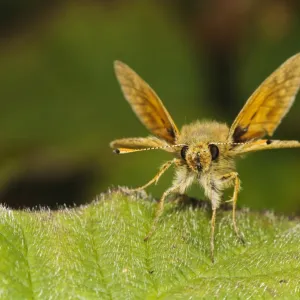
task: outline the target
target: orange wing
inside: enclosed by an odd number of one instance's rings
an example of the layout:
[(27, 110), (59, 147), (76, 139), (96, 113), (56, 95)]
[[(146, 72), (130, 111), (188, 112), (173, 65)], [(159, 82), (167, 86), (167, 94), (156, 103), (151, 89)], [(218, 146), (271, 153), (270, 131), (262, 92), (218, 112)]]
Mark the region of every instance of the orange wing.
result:
[(290, 108), (293, 103), (300, 86), (300, 52), (289, 59), (270, 75), (256, 90), (248, 100), (231, 127), (228, 138), (229, 142), (244, 142), (255, 139), (261, 138), (266, 135), (272, 136), (277, 127)]
[(233, 155), (239, 155), (251, 152), (255, 152), (257, 151), (273, 149), (290, 148), (300, 148), (300, 142), (291, 140), (286, 141), (276, 140), (269, 140), (261, 139), (259, 140), (247, 143), (241, 143), (237, 145), (233, 145), (235, 146), (230, 150)]
[(119, 139), (115, 140), (110, 143), (110, 147), (116, 150), (121, 148), (124, 149), (139, 150), (152, 149), (159, 148), (169, 152), (173, 152), (176, 151), (174, 147), (170, 146), (167, 142), (152, 136), (148, 136), (150, 137), (142, 138), (139, 137), (135, 138), (127, 138)]
[(121, 88), (125, 97), (140, 120), (147, 128), (151, 132), (155, 135), (163, 139), (169, 143), (174, 144), (179, 132), (176, 126), (168, 112), (159, 98), (149, 85), (144, 81), (130, 68), (125, 64), (119, 61), (115, 61), (114, 65), (117, 78), (121, 86)]
[(168, 152), (172, 152), (176, 151), (175, 147), (170, 145), (165, 141), (152, 136), (148, 136), (150, 137), (142, 138), (139, 137), (135, 138), (127, 138), (119, 139), (115, 140), (110, 143), (110, 147), (113, 148), (115, 153), (118, 154), (130, 153), (135, 152), (147, 150), (159, 149), (164, 150)]

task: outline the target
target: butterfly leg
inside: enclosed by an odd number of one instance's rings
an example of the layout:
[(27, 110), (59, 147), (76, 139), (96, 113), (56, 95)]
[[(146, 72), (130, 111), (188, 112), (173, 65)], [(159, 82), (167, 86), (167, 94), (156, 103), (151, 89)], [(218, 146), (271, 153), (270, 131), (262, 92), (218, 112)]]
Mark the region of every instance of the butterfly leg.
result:
[(175, 162), (175, 158), (174, 160), (167, 161), (167, 162), (163, 164), (159, 171), (149, 182), (144, 185), (143, 186), (132, 189), (129, 190), (132, 192), (133, 192), (141, 190), (146, 188), (154, 183), (156, 184), (161, 176), (162, 176), (164, 172), (168, 170), (168, 168)]
[[(158, 205), (153, 223), (151, 229), (148, 234), (145, 238), (145, 242), (147, 240), (151, 237), (155, 230), (160, 217), (163, 212), (165, 198), (170, 194), (176, 192), (183, 194), (186, 189), (193, 183), (194, 177), (192, 176), (187, 176), (188, 172), (189, 171), (185, 168), (179, 169), (181, 168), (177, 168), (176, 173), (175, 179), (174, 179), (172, 187), (171, 187), (164, 192), (161, 198), (158, 203)], [(181, 164), (180, 159), (175, 159), (171, 162), (174, 162), (178, 167)]]
[(214, 262), (214, 238), (215, 230), (216, 214), (216, 209), (214, 206), (212, 209), (211, 227), (211, 242), (210, 240), (211, 248), (211, 258), (213, 264)]
[(244, 243), (244, 240), (239, 231), (237, 226), (236, 217), (236, 206), (239, 190), (240, 192), (240, 180), (237, 172), (233, 172), (223, 175), (221, 179), (227, 181), (234, 181), (234, 191), (232, 199), (227, 202), (233, 202), (232, 211), (232, 218), (234, 230), (237, 236), (240, 240), (240, 241)]
[(156, 211), (155, 217), (150, 230), (146, 237), (145, 236), (144, 241), (147, 241), (153, 234), (155, 230), (160, 217), (162, 215), (164, 207), (164, 202), (166, 197), (170, 194), (178, 190), (178, 186), (176, 185), (177, 186), (173, 186), (164, 192), (161, 198), (158, 203), (158, 205)]

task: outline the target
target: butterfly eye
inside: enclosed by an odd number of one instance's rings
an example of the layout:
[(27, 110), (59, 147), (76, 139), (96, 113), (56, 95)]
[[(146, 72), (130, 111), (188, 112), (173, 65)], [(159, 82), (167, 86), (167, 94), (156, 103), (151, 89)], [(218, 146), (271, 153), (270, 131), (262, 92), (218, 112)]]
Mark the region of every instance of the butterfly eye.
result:
[(219, 149), (216, 145), (212, 144), (210, 144), (209, 147), (211, 155), (213, 161), (217, 159), (219, 155)]
[(185, 161), (186, 157), (186, 153), (188, 149), (188, 146), (183, 146), (181, 150), (181, 156)]

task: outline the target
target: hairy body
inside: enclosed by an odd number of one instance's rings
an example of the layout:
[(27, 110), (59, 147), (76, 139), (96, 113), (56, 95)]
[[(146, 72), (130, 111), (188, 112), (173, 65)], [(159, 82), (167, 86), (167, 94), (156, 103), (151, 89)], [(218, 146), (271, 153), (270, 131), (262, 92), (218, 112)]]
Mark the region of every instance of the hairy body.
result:
[[(203, 122), (197, 121), (191, 124), (183, 126), (176, 144), (180, 144), (189, 145), (186, 151), (184, 160), (177, 151), (176, 155), (179, 160), (177, 162), (178, 167), (175, 172), (175, 176), (172, 187), (179, 186), (178, 192), (182, 195), (190, 185), (195, 182), (199, 184), (203, 187), (205, 194), (211, 201), (214, 208), (218, 208), (221, 200), (223, 190), (233, 185), (232, 181), (223, 176), (235, 171), (234, 155), (229, 149), (231, 145), (225, 142), (229, 132), (228, 125), (212, 121)], [(217, 159), (213, 160), (211, 154), (209, 147), (212, 144), (217, 144), (219, 151), (223, 155), (219, 155)], [(199, 163), (200, 165), (200, 173), (199, 170)]]

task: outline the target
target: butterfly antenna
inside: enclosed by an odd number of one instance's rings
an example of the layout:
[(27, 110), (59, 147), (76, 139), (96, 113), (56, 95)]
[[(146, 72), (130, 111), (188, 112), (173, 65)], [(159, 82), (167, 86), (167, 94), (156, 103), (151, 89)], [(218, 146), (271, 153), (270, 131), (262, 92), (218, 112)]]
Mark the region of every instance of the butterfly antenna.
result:
[(251, 143), (249, 142), (211, 142), (208, 144), (221, 145), (243, 145)]

